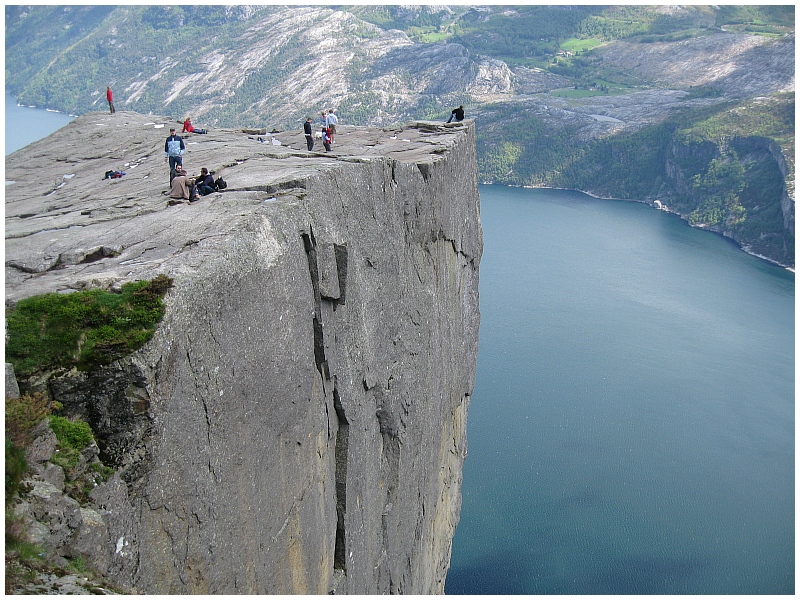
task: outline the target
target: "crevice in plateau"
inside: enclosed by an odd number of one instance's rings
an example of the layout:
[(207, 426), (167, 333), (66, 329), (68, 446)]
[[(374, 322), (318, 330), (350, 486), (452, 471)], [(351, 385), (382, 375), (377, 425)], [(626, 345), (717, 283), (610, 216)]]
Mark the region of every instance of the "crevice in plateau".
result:
[(319, 270), (317, 257), (316, 242), (313, 232), (313, 228), (309, 227), (309, 233), (303, 232), (301, 234), (308, 262), (314, 299), (313, 336), (314, 334), (314, 352), (315, 362), (318, 370), (325, 380), (329, 380), (330, 378), (325, 352), (321, 307), (320, 282)]
[(335, 258), (339, 288), (340, 293), (339, 298), (335, 301), (334, 306), (345, 304), (346, 298), (346, 289), (348, 262), (348, 254), (347, 245), (334, 244), (334, 248)]
[(334, 406), (338, 422), (338, 429), (335, 446), (335, 480), (337, 521), (334, 554), (334, 570), (346, 571), (346, 543), (345, 528), (347, 485), (347, 477), (349, 434), (349, 423), (346, 417), (338, 390), (335, 386), (333, 392)]

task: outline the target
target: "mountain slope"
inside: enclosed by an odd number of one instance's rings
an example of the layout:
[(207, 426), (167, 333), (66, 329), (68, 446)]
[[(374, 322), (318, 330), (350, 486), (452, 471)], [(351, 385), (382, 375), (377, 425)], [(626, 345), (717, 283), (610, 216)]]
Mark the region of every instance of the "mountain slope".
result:
[[(641, 150), (638, 157), (666, 156), (673, 142), (660, 127), (672, 120), (696, 122), (708, 113), (745, 115), (736, 125), (718, 117), (715, 131), (699, 137), (717, 147), (716, 154), (694, 153), (707, 162), (692, 166), (692, 176), (708, 169), (711, 161), (726, 156), (730, 137), (767, 137), (779, 151), (770, 153), (783, 191), (776, 196), (771, 182), (753, 206), (781, 206), (779, 225), (793, 241), (794, 197), (794, 123), (794, 84), (794, 7), (611, 6), (355, 6), (347, 7), (139, 6), (107, 7), (7, 6), (6, 11), (6, 85), (22, 102), (77, 113), (105, 109), (105, 85), (115, 89), (117, 109), (192, 118), (198, 127), (241, 126), (299, 130), (305, 118), (334, 106), (342, 123), (385, 127), (415, 119), (446, 119), (452, 107), (463, 103), (477, 122), (480, 180), (515, 185), (555, 185), (599, 192), (595, 181), (587, 188), (587, 175), (599, 167), (589, 157), (616, 156), (611, 147), (634, 144), (632, 135), (663, 146)], [(617, 176), (605, 182), (600, 194), (652, 202), (657, 178), (660, 202), (689, 217), (669, 202), (685, 194), (682, 188), (667, 189), (666, 162), (645, 172), (606, 166)], [(781, 106), (779, 126), (763, 128), (763, 111), (750, 110), (758, 97)], [(793, 244), (788, 245), (770, 259), (793, 266)], [(747, 247), (756, 241), (725, 230)]]

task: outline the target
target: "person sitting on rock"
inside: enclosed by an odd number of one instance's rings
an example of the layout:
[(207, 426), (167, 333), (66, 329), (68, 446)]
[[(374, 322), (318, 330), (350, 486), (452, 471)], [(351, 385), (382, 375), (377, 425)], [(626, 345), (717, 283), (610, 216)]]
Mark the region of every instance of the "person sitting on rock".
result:
[(450, 123), (454, 118), (458, 122), (463, 121), (465, 116), (464, 109), (463, 105), (460, 106), (452, 110), (450, 117), (446, 123)]
[(195, 180), (188, 177), (186, 172), (180, 164), (176, 169), (176, 174), (171, 183), (171, 189), (169, 197), (173, 199), (177, 199), (190, 200), (193, 195)]
[(181, 165), (176, 164), (170, 171), (170, 187), (175, 177), (181, 173), (182, 169)]
[(213, 193), (215, 191), (214, 184), (214, 179), (213, 175), (209, 173), (207, 168), (202, 167), (200, 176), (196, 178), (195, 183), (198, 193), (203, 196)]
[(201, 129), (195, 128), (191, 121), (191, 117), (187, 117), (183, 124), (183, 128), (182, 133), (187, 133), (206, 134), (208, 133), (206, 129)]

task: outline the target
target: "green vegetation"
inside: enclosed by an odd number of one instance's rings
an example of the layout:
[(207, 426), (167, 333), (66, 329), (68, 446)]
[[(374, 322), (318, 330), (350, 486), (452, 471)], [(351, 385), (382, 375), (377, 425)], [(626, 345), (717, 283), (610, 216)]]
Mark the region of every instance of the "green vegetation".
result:
[(50, 414), (51, 404), (46, 396), (40, 393), (22, 395), (20, 398), (5, 397), (5, 489), (6, 507), (9, 502), (19, 491), (19, 486), (28, 468), (24, 449), (31, 440), (31, 432), (35, 426)]
[[(653, 198), (656, 193), (669, 198), (668, 206), (686, 216), (693, 224), (725, 229), (756, 252), (790, 263), (794, 260), (794, 238), (784, 229), (780, 199), (783, 192), (784, 178), (771, 154), (770, 144), (777, 144), (786, 156), (794, 156), (794, 93), (743, 102), (728, 102), (709, 107), (684, 110), (663, 122), (636, 132), (581, 142), (577, 125), (553, 124), (508, 105), (491, 105), (483, 108), (477, 144), (480, 181), (578, 189), (604, 196), (631, 199)], [(666, 170), (669, 163), (679, 168), (687, 185), (679, 187)]]
[(10, 499), (14, 497), (19, 491), (19, 487), (22, 480), (27, 469), (27, 463), (24, 450), (15, 445), (8, 435), (5, 439), (5, 491), (6, 505), (8, 505)]
[(733, 5), (719, 6), (716, 15), (716, 26), (721, 27), (735, 25), (768, 27), (772, 29), (785, 31), (794, 28), (795, 13), (794, 5)]
[(57, 402), (50, 402), (43, 393), (23, 394), (18, 398), (6, 397), (5, 430), (5, 475), (6, 489), (5, 538), (6, 590), (10, 590), (34, 581), (40, 572), (55, 572), (60, 576), (69, 573), (91, 574), (82, 557), (75, 557), (66, 569), (55, 568), (47, 559), (45, 549), (30, 542), (25, 521), (14, 513), (15, 498), (25, 491), (21, 485), (27, 471), (25, 447), (33, 441), (33, 429), (46, 418), (56, 437), (58, 446), (50, 461), (64, 469), (66, 477), (64, 491), (83, 505), (87, 502), (92, 489), (99, 483), (108, 479), (115, 471), (96, 459), (88, 465), (81, 458), (81, 452), (95, 441), (90, 425), (79, 419), (72, 420), (50, 413), (63, 407)]
[[(773, 139), (783, 147), (793, 149), (794, 141), (794, 93), (784, 93), (768, 98), (760, 98), (729, 107), (725, 110), (717, 111), (690, 123), (678, 131), (684, 142), (712, 141), (731, 136), (758, 136)], [(793, 155), (793, 150), (786, 154)]]
[(30, 441), (29, 436), (32, 429), (51, 413), (51, 409), (60, 407), (52, 407), (48, 397), (40, 392), (31, 394), (25, 394), (18, 398), (6, 397), (5, 406), (5, 427), (6, 441), (10, 440), (18, 446), (23, 447)]
[(588, 17), (580, 23), (577, 31), (583, 37), (596, 37), (605, 41), (620, 39), (646, 34), (661, 35), (672, 34), (694, 24), (697, 20), (699, 9), (677, 12), (673, 14), (668, 14), (652, 6), (619, 6), (615, 7), (607, 7), (598, 14)]
[(570, 38), (561, 43), (560, 48), (565, 51), (576, 53), (583, 52), (587, 52), (601, 45), (604, 42), (598, 38)]
[(695, 175), (692, 180), (693, 191), (700, 198), (698, 207), (688, 215), (688, 219), (691, 224), (695, 225), (712, 226), (725, 222), (729, 227), (738, 224), (745, 220), (746, 211), (739, 202), (739, 194), (744, 190), (744, 167), (733, 150), (725, 155), (713, 159), (704, 173)]
[(141, 347), (152, 337), (156, 325), (165, 313), (162, 298), (172, 283), (171, 278), (161, 275), (152, 280), (124, 284), (120, 294), (109, 293), (98, 289), (67, 294), (50, 293), (21, 300), (7, 315), (6, 359), (13, 364), (18, 376), (25, 377), (37, 372), (76, 367), (80, 370), (89, 370), (114, 361)]
[(73, 421), (57, 415), (51, 415), (49, 418), (50, 427), (55, 434), (62, 448), (67, 448), (76, 450), (80, 450), (90, 445), (94, 439), (92, 431), (88, 423), (81, 421)]

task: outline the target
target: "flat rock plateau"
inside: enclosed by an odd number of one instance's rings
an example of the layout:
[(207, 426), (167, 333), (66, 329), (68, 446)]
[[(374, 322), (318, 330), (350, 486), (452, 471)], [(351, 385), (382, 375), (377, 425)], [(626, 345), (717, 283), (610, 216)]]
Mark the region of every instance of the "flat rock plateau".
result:
[[(30, 295), (98, 288), (115, 291), (125, 282), (167, 275), (174, 281), (165, 298), (166, 313), (149, 343), (129, 356), (93, 371), (57, 373), (37, 382), (20, 382), (20, 388), (44, 387), (67, 416), (85, 419), (93, 428), (100, 458), (116, 472), (93, 490), (86, 506), (64, 497), (63, 483), (44, 454), (34, 461), (28, 493), (15, 508), (55, 563), (76, 558), (119, 588), (146, 593), (442, 593), (461, 504), (461, 471), (466, 452), (466, 416), (475, 376), (479, 324), (478, 275), (482, 247), (474, 123), (416, 122), (389, 129), (340, 126), (331, 152), (308, 152), (302, 131), (219, 129), (185, 136), (184, 167), (195, 176), (203, 166), (228, 181), (227, 189), (192, 202), (170, 203), (163, 145), (174, 120), (122, 111), (113, 115), (90, 113), (6, 158), (6, 309)], [(110, 169), (126, 173), (118, 179), (103, 179)]]

